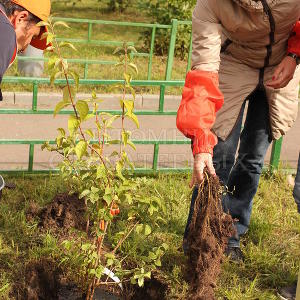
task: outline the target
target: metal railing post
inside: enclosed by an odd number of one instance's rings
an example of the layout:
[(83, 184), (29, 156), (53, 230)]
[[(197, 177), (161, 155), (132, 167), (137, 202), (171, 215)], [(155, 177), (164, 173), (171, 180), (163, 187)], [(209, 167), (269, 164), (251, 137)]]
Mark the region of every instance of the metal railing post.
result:
[(34, 144), (32, 143), (30, 143), (29, 150), (29, 159), (28, 168), (28, 172), (32, 172), (33, 170), (34, 153)]
[(88, 24), (88, 42), (90, 42), (92, 37), (92, 25), (93, 25), (90, 21)]
[(88, 79), (88, 63), (86, 62), (84, 66), (84, 79)]
[(36, 82), (33, 83), (32, 104), (32, 109), (33, 111), (37, 111), (37, 104), (38, 88), (38, 83)]
[(156, 27), (155, 25), (152, 29), (151, 43), (150, 46), (149, 60), (148, 65), (148, 72), (147, 79), (150, 80), (151, 80), (152, 67), (153, 57), (154, 49), (155, 39), (156, 31)]
[(270, 162), (270, 170), (273, 171), (277, 169), (278, 169), (279, 165), (281, 152), (283, 139), (282, 136), (280, 139), (273, 142), (271, 157)]
[[(177, 35), (178, 25), (178, 21), (177, 19), (173, 19), (172, 21), (172, 25), (170, 41), (168, 56), (166, 70), (165, 79), (166, 81), (171, 80), (172, 75), (172, 71), (174, 58), (175, 50)], [(164, 102), (165, 90), (166, 86), (165, 85), (161, 85), (160, 94), (160, 111), (163, 111), (164, 109)]]
[(178, 21), (177, 19), (173, 19), (172, 21), (172, 25), (170, 41), (168, 56), (167, 64), (166, 69), (166, 73), (165, 80), (171, 80), (173, 65), (175, 50), (177, 35), (178, 25)]
[(158, 164), (159, 148), (159, 144), (157, 143), (155, 143), (154, 146), (153, 164), (153, 170), (155, 173), (158, 169)]
[(188, 60), (186, 72), (187, 74), (188, 72), (191, 68), (192, 51), (192, 39), (193, 35), (191, 31), (190, 43), (189, 47)]

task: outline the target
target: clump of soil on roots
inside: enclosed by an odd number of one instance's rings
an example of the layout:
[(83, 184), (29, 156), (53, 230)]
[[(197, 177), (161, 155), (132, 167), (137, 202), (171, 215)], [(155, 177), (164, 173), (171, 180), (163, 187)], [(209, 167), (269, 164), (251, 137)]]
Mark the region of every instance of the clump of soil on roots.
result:
[(189, 228), (189, 233), (187, 238), (188, 272), (188, 278), (190, 282), (190, 288), (189, 299), (206, 300), (215, 300), (214, 290), (218, 276), (219, 276), (225, 248), (226, 248), (228, 239), (234, 232), (233, 220), (230, 215), (224, 213), (221, 205), (222, 188), (218, 178), (205, 175), (205, 179), (199, 186), (199, 191), (198, 196), (195, 202), (193, 218)]
[(85, 214), (86, 212), (86, 206), (83, 199), (79, 199), (77, 194), (70, 195), (66, 193), (56, 195), (52, 202), (42, 209), (38, 214), (40, 221), (39, 225), (45, 229), (49, 229), (53, 230), (60, 229), (67, 230), (71, 228), (75, 228), (79, 230), (85, 230), (86, 226)]

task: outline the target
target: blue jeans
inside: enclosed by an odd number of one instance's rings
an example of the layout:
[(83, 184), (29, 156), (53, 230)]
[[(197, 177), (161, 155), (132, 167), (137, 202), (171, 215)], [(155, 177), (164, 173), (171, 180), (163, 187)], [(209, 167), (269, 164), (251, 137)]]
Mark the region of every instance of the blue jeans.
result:
[(300, 153), (299, 155), (298, 166), (297, 170), (297, 174), (295, 180), (295, 185), (293, 193), (294, 198), (297, 205), (298, 211), (300, 214)]
[[(249, 103), (244, 127), (241, 133), (245, 102), (242, 107), (240, 115), (235, 126), (230, 135), (225, 141), (219, 140), (214, 149), (214, 165), (217, 173), (222, 183), (228, 187), (228, 192), (223, 198), (223, 207), (225, 212), (229, 212), (233, 218), (238, 220), (236, 224), (237, 233), (229, 239), (229, 246), (235, 247), (239, 247), (240, 236), (246, 233), (249, 226), (253, 200), (257, 190), (267, 150), (271, 142), (271, 139), (268, 102), (264, 90), (257, 90), (249, 96)], [(199, 190), (196, 186), (193, 193), (187, 225), (185, 231), (184, 236), (186, 239), (188, 232), (188, 228), (192, 218), (194, 205)], [(236, 156), (239, 140), (240, 144), (237, 158)]]

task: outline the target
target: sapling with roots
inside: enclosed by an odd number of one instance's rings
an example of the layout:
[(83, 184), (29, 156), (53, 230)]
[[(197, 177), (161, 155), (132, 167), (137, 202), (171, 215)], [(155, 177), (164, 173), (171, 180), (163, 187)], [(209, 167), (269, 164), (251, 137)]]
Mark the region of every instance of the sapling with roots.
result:
[[(46, 142), (42, 148), (60, 154), (62, 158), (60, 166), (60, 172), (67, 184), (71, 193), (77, 193), (80, 199), (84, 198), (87, 210), (86, 221), (86, 232), (62, 243), (62, 250), (61, 263), (68, 268), (76, 271), (74, 276), (79, 284), (86, 290), (86, 300), (93, 299), (95, 290), (98, 286), (105, 285), (117, 284), (121, 287), (126, 282), (143, 286), (145, 277), (151, 279), (151, 272), (161, 265), (161, 258), (168, 247), (164, 242), (155, 247), (155, 231), (163, 221), (166, 207), (159, 197), (139, 195), (140, 185), (144, 183), (143, 179), (136, 179), (129, 174), (134, 167), (127, 153), (129, 147), (136, 149), (131, 139), (131, 133), (125, 127), (126, 122), (133, 122), (139, 128), (139, 121), (134, 111), (135, 91), (131, 84), (132, 78), (138, 71), (132, 60), (131, 53), (136, 52), (135, 48), (124, 43), (123, 47), (116, 48), (115, 52), (119, 57), (119, 63), (114, 67), (122, 69), (124, 81), (113, 88), (121, 92), (120, 103), (120, 114), (116, 115), (100, 111), (101, 100), (97, 99), (96, 92), (92, 91), (90, 99), (76, 99), (76, 93), (79, 87), (79, 75), (72, 70), (62, 55), (62, 48), (67, 47), (77, 50), (72, 44), (65, 42), (58, 43), (54, 29), (58, 26), (69, 27), (66, 23), (59, 21), (54, 23), (51, 17), (48, 22), (41, 22), (40, 26), (47, 26), (49, 32), (44, 34), (48, 42), (52, 44), (48, 49), (51, 53), (48, 66), (51, 76), (51, 84), (58, 78), (64, 78), (66, 85), (62, 88), (63, 99), (57, 104), (54, 113), (55, 117), (63, 108), (72, 108), (73, 113), (69, 117), (67, 126), (68, 130), (59, 127), (55, 145)], [(118, 119), (121, 126), (118, 140), (114, 139), (109, 135), (109, 131)], [(114, 275), (121, 280), (117, 283), (110, 278)], [(113, 146), (114, 151), (110, 150)]]

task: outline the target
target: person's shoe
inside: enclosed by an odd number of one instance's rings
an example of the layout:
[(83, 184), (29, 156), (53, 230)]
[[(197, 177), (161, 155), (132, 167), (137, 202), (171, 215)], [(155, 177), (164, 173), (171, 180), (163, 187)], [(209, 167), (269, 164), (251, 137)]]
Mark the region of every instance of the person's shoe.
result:
[(243, 262), (244, 260), (244, 256), (240, 248), (238, 247), (236, 247), (228, 246), (226, 249), (224, 254), (228, 257), (231, 262)]
[(297, 282), (289, 286), (285, 287), (280, 290), (279, 295), (280, 299), (285, 300), (295, 300), (296, 296), (297, 284)]

